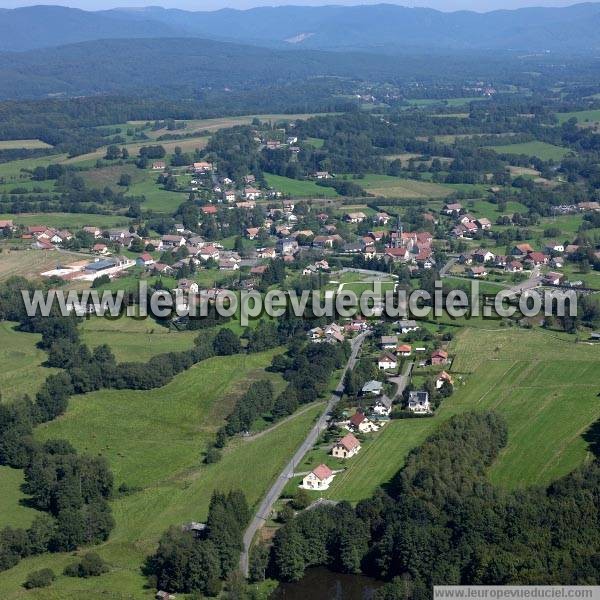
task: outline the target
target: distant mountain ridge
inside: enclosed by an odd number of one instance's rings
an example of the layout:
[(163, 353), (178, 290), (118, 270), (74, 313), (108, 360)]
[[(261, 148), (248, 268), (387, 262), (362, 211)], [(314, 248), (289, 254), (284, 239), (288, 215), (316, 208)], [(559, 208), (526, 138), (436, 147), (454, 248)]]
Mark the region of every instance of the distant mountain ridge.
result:
[(426, 8), (409, 8), (391, 4), (310, 7), (298, 6), (263, 7), (246, 10), (190, 11), (152, 7), (137, 9), (116, 9), (94, 12), (55, 6), (37, 6), (14, 9), (0, 9), (0, 51), (21, 51), (100, 39), (139, 38), (194, 37), (270, 47), (327, 50), (361, 50), (392, 53), (400, 51), (425, 49), (429, 51), (510, 50), (529, 52), (586, 53), (600, 51), (600, 3), (585, 3), (562, 8), (528, 8), (480, 13), (465, 11), (446, 13)]

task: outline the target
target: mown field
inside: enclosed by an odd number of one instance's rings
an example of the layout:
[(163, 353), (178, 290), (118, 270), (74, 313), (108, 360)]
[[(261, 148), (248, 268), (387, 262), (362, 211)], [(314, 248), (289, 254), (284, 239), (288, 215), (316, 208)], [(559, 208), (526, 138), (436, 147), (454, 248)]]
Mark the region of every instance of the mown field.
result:
[[(166, 134), (185, 134), (198, 131), (214, 131), (239, 125), (249, 125), (256, 118), (262, 121), (268, 121), (277, 122), (282, 121), (305, 120), (318, 115), (327, 113), (300, 113), (296, 114), (270, 114), (239, 116), (205, 119), (193, 119), (185, 121), (186, 127), (183, 129), (172, 131), (165, 129), (159, 129), (154, 131), (148, 130), (145, 132), (149, 137), (156, 138)], [(130, 121), (128, 125), (144, 125), (146, 121)]]
[(509, 154), (535, 156), (542, 160), (550, 160), (559, 161), (570, 152), (568, 149), (543, 142), (537, 141), (520, 143), (494, 146), (488, 147), (500, 154)]
[(159, 325), (151, 318), (140, 320), (129, 318), (110, 319), (99, 317), (93, 317), (84, 321), (81, 329), (83, 341), (90, 347), (105, 344), (109, 345), (118, 361), (129, 361), (146, 362), (155, 355), (175, 351), (180, 351), (191, 349), (194, 344), (194, 340), (200, 332), (189, 331), (180, 332), (172, 331)]
[(47, 376), (55, 371), (41, 366), (47, 356), (45, 352), (37, 348), (36, 344), (41, 339), (41, 335), (20, 332), (15, 330), (16, 323), (2, 321), (0, 325), (0, 393), (4, 402), (9, 401), (27, 394), (33, 397)]
[[(5, 597), (12, 600), (34, 597), (38, 600), (125, 599), (140, 600), (150, 598), (154, 592), (144, 588), (145, 581), (140, 572), (144, 557), (153, 550), (160, 535), (168, 526), (205, 518), (212, 490), (242, 488), (254, 507), (303, 438), (322, 408), (319, 404), (251, 441), (240, 439), (231, 442), (221, 461), (213, 465), (202, 465), (202, 452), (237, 397), (243, 393), (250, 381), (267, 376), (273, 379), (278, 389), (283, 386), (279, 376), (264, 372), (277, 349), (260, 354), (212, 358), (177, 376), (174, 381), (160, 389), (148, 391), (103, 391), (72, 398), (68, 412), (62, 418), (37, 430), (36, 437), (41, 440), (51, 437), (66, 437), (80, 450), (107, 457), (115, 473), (117, 487), (122, 481), (142, 489), (132, 494), (112, 501), (117, 526), (108, 541), (95, 549), (111, 564), (111, 571), (105, 575), (88, 580), (59, 577), (50, 588), (31, 594), (20, 587), (28, 572), (43, 567), (52, 567), (58, 575), (73, 558), (71, 554), (46, 555), (25, 560), (16, 567), (0, 574), (0, 586)], [(11, 505), (18, 502), (13, 485)]]
[(21, 139), (17, 140), (0, 140), (0, 150), (13, 149), (30, 149), (51, 148), (52, 146), (38, 139)]
[(577, 120), (578, 125), (585, 126), (594, 126), (600, 123), (600, 109), (593, 109), (591, 110), (578, 111), (558, 113), (556, 115), (560, 125), (573, 118)]
[(338, 196), (336, 190), (330, 187), (318, 186), (315, 181), (297, 180), (272, 174), (265, 173), (265, 178), (268, 185), (276, 190), (281, 192), (285, 195), (299, 198), (322, 197), (332, 198)]
[(489, 471), (492, 482), (508, 489), (547, 484), (591, 458), (584, 436), (592, 423), (600, 417), (600, 402), (597, 396), (600, 385), (600, 373), (597, 368), (600, 347), (574, 343), (576, 338), (540, 330), (492, 329), (494, 325), (489, 323), (490, 330), (466, 328), (461, 331), (451, 346), (451, 353), (456, 355), (452, 370), (456, 386), (454, 395), (445, 401), (434, 418), (394, 420), (376, 435), (378, 439), (347, 463), (349, 470), (337, 476), (326, 496), (335, 499), (359, 500), (370, 495), (377, 486), (388, 481), (402, 465), (408, 452), (423, 441), (441, 422), (456, 414), (469, 410), (495, 409), (507, 419), (509, 427), (509, 444)]
[(392, 176), (384, 175), (368, 174), (363, 177), (354, 181), (369, 193), (376, 196), (403, 198), (441, 198), (450, 194), (451, 190), (443, 186), (433, 183), (400, 178)]
[(69, 213), (53, 212), (51, 213), (32, 213), (10, 214), (8, 213), (0, 214), (0, 220), (8, 219), (12, 219), (15, 225), (21, 225), (25, 226), (36, 225), (45, 225), (49, 227), (66, 228), (78, 229), (87, 226), (107, 227), (128, 226), (130, 221), (127, 217), (119, 215), (101, 215), (90, 213)]

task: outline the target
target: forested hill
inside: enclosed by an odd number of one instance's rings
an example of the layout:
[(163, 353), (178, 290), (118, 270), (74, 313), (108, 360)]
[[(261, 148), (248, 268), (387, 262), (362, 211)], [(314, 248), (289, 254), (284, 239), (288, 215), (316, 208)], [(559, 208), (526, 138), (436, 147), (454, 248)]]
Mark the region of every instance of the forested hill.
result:
[[(533, 68), (519, 60), (499, 55), (430, 57), (423, 54), (399, 58), (371, 53), (348, 53), (308, 50), (270, 49), (216, 41), (185, 38), (120, 39), (86, 42), (38, 51), (0, 54), (0, 99), (29, 98), (66, 95), (71, 96), (116, 93), (139, 93), (150, 92), (154, 95), (184, 98), (198, 98), (201, 93), (220, 92), (228, 103), (227, 96), (242, 92), (249, 101), (255, 91), (274, 86), (286, 86), (286, 90), (270, 94), (271, 105), (284, 94), (302, 101), (302, 91), (311, 77), (313, 87), (320, 84), (315, 78), (329, 77), (361, 79), (372, 81), (399, 81), (418, 77), (422, 80), (432, 78), (442, 83), (476, 72), (479, 76), (500, 79), (510, 71), (512, 81), (516, 69), (540, 71), (538, 63)], [(312, 92), (312, 98), (318, 97), (318, 92)], [(340, 83), (339, 92), (344, 94)]]
[(143, 9), (120, 9), (92, 12), (62, 7), (38, 6), (0, 11), (0, 51), (18, 51), (107, 38), (170, 37), (195, 37), (265, 46), (329, 49), (382, 50), (389, 53), (411, 50), (503, 50), (590, 53), (600, 48), (600, 3), (588, 3), (561, 8), (530, 8), (479, 13), (464, 11), (448, 13), (425, 8), (410, 8), (394, 5), (300, 7), (296, 6), (264, 7), (247, 10), (189, 11), (151, 7)]

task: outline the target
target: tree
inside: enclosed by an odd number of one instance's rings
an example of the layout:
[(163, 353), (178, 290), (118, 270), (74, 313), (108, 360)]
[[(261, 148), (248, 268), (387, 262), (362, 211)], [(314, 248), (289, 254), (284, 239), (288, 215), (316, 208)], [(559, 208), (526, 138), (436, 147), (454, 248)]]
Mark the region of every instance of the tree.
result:
[(124, 187), (128, 187), (132, 184), (132, 179), (131, 175), (126, 173), (122, 173), (119, 178), (118, 183), (119, 186)]
[(229, 329), (224, 328), (219, 331), (213, 342), (213, 347), (216, 354), (222, 356), (235, 354), (241, 352), (241, 345), (239, 337), (234, 332)]

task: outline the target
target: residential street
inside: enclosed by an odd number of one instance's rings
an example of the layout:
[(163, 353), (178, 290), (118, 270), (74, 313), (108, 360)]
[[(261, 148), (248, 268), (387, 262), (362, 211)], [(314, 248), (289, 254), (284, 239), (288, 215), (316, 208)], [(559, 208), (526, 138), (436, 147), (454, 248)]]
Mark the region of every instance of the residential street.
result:
[(394, 377), (389, 377), (388, 381), (396, 384), (397, 388), (396, 392), (392, 400), (396, 401), (401, 396), (409, 382), (413, 367), (414, 367), (414, 362), (412, 361), (407, 363), (402, 374), (398, 375)]
[(244, 535), (243, 541), (244, 547), (240, 560), (240, 570), (248, 577), (249, 557), (249, 551), (255, 535), (270, 516), (274, 504), (281, 494), (289, 479), (293, 476), (295, 468), (314, 444), (327, 425), (327, 415), (339, 401), (343, 390), (343, 382), (347, 371), (355, 366), (359, 350), (364, 340), (369, 335), (369, 331), (358, 335), (352, 342), (352, 351), (347, 364), (342, 373), (338, 384), (325, 409), (292, 458), (282, 471), (266, 494)]

